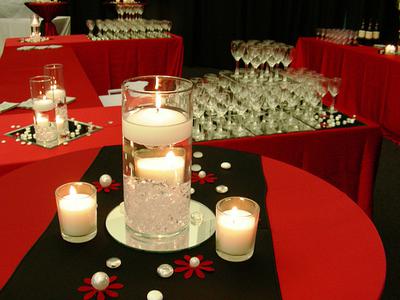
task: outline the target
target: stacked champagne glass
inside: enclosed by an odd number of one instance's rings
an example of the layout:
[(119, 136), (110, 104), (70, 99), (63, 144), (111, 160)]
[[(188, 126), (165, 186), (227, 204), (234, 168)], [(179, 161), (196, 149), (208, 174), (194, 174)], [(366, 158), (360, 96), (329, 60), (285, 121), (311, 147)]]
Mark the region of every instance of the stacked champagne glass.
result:
[(316, 37), (333, 43), (345, 45), (352, 45), (357, 43), (357, 39), (358, 33), (357, 31), (345, 29), (325, 28), (317, 28), (316, 31)]
[[(205, 74), (202, 78), (198, 77), (191, 79), (194, 84), (193, 99), (193, 112), (194, 118), (193, 139), (198, 141), (290, 132), (313, 130), (351, 125), (355, 123), (355, 117), (350, 118), (335, 110), (334, 106), (341, 82), (340, 78), (327, 78), (313, 71), (289, 68), (292, 58), (292, 48), (287, 45), (266, 41), (261, 42), (253, 41), (246, 42), (238, 41), (232, 41), (232, 54), (237, 64), (234, 72), (227, 70), (222, 71), (217, 74)], [(323, 99), (330, 101), (330, 106), (323, 105)], [(244, 62), (244, 68), (239, 68), (240, 59)]]
[(89, 31), (88, 36), (91, 40), (113, 40), (134, 39), (157, 38), (169, 38), (172, 25), (172, 22), (168, 20), (159, 20), (136, 18), (128, 19), (130, 18), (118, 18), (120, 19), (112, 20), (108, 19), (104, 20), (96, 19), (98, 20), (87, 20), (86, 24)]

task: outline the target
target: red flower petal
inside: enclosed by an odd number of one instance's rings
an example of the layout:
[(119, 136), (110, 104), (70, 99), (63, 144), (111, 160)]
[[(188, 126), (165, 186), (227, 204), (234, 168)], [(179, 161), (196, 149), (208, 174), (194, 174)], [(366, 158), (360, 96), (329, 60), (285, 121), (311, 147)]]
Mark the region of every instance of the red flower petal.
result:
[(193, 273), (194, 269), (190, 269), (184, 274), (184, 278), (187, 279), (191, 277)]
[(174, 263), (178, 265), (183, 265), (187, 266), (188, 262), (181, 260), (175, 260)]
[(206, 266), (214, 264), (213, 263), (213, 261), (204, 261), (203, 262), (202, 261), (200, 265), (202, 266)]
[(104, 191), (108, 193), (109, 191), (110, 193), (110, 190), (107, 186), (105, 189), (104, 187)]
[(113, 298), (117, 298), (119, 295), (117, 292), (109, 290), (105, 290), (105, 293), (109, 296)]
[(184, 266), (186, 267), (176, 267), (174, 271), (177, 272), (183, 272), (187, 270), (189, 270), (190, 267), (188, 266)]
[(201, 261), (202, 261), (204, 257), (202, 256), (204, 255), (197, 255), (196, 257)]
[(211, 267), (207, 267), (199, 266), (198, 268), (205, 271), (209, 271), (210, 272), (215, 271), (215, 269)]
[(205, 278), (205, 274), (199, 269), (201, 268), (196, 268), (195, 271), (196, 275), (200, 278), (203, 279)]
[(97, 292), (97, 290), (94, 290), (84, 295), (83, 299), (86, 300), (91, 299)]
[(82, 286), (77, 289), (77, 290), (81, 292), (86, 292), (90, 291), (94, 289), (92, 286)]
[(84, 283), (90, 285), (91, 287), (91, 278), (84, 278), (83, 281)]
[(105, 300), (105, 296), (103, 292), (101, 291), (99, 291), (97, 296), (97, 300)]
[(125, 286), (123, 284), (119, 283), (112, 283), (114, 284), (110, 284), (108, 287), (108, 289), (121, 289)]
[(116, 281), (118, 277), (115, 275), (109, 277), (109, 282), (111, 283), (115, 281), (115, 279)]
[(190, 262), (191, 256), (188, 255), (184, 255), (184, 259), (188, 262)]

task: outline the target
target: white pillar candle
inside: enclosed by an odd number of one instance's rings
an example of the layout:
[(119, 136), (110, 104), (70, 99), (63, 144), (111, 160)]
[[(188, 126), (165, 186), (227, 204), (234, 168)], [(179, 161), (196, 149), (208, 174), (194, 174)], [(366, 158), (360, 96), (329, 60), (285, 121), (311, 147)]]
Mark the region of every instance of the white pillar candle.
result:
[(52, 99), (56, 101), (57, 103), (60, 102), (64, 102), (65, 96), (66, 98), (66, 93), (64, 89), (61, 89), (54, 87), (52, 89), (46, 92), (46, 96), (48, 99)]
[(192, 121), (185, 116), (182, 112), (168, 108), (147, 107), (135, 110), (128, 113), (123, 119), (122, 124), (123, 134), (125, 138), (139, 144), (155, 146), (167, 145), (179, 142), (184, 140), (191, 136), (192, 125)]
[(231, 255), (237, 255), (237, 256), (245, 254), (251, 251), (254, 246), (254, 239), (256, 232), (257, 225), (256, 223), (256, 219), (252, 214), (247, 211), (235, 208), (225, 211), (217, 216), (216, 229), (216, 238), (217, 246), (219, 250)]
[(49, 111), (55, 108), (55, 104), (54, 101), (48, 98), (44, 97), (44, 98), (39, 100), (35, 99), (33, 102), (33, 110), (35, 111), (42, 112)]
[(173, 152), (169, 151), (165, 157), (137, 158), (135, 162), (136, 166), (135, 171), (136, 176), (141, 178), (154, 180), (157, 181), (165, 181), (169, 184), (173, 184), (182, 183), (184, 178), (184, 173), (185, 161), (184, 157), (180, 156), (175, 156)]
[(64, 234), (77, 237), (87, 235), (95, 231), (97, 225), (96, 208), (97, 207), (95, 199), (89, 195), (85, 194), (79, 194), (75, 192), (73, 187), (71, 185), (70, 194), (63, 197), (59, 200), (58, 205), (58, 215), (61, 227)]
[(49, 127), (49, 125), (50, 125), (48, 116), (40, 113), (39, 111), (35, 116), (36, 120), (36, 124), (40, 127)]

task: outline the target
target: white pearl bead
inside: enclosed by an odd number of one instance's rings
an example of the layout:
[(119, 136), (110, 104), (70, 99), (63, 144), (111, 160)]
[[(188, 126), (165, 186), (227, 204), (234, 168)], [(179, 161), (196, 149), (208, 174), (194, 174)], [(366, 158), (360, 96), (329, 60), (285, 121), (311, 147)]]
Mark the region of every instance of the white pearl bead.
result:
[(206, 177), (206, 172), (204, 171), (200, 171), (198, 174), (199, 177), (202, 178)]
[(108, 287), (109, 283), (109, 276), (104, 272), (98, 272), (94, 274), (91, 279), (91, 285), (96, 289), (100, 291), (104, 290)]
[(110, 186), (112, 182), (112, 178), (111, 176), (107, 174), (104, 174), (100, 177), (99, 182), (100, 184), (103, 188), (106, 187)]
[(152, 291), (148, 292), (147, 296), (147, 300), (162, 300), (163, 298), (163, 294), (158, 290), (150, 290)]
[(199, 266), (200, 264), (200, 260), (196, 257), (191, 257), (189, 263), (192, 268), (195, 268)]

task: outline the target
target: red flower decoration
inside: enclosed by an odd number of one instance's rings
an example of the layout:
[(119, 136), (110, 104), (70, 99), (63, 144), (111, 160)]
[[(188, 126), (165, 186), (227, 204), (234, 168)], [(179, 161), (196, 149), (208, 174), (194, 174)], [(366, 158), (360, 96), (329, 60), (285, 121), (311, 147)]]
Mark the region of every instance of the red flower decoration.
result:
[(218, 179), (216, 178), (214, 173), (210, 173), (206, 174), (206, 176), (201, 178), (199, 175), (199, 173), (193, 172), (192, 171), (191, 182), (194, 183), (198, 182), (201, 184), (208, 183), (212, 183), (216, 181)]
[(186, 260), (178, 259), (174, 261), (176, 265), (178, 265), (178, 267), (176, 267), (174, 271), (177, 272), (185, 272), (184, 277), (186, 279), (190, 278), (194, 272), (200, 279), (205, 279), (205, 274), (203, 271), (213, 272), (215, 269), (209, 265), (213, 265), (213, 261), (207, 260), (208, 261), (203, 261), (203, 257), (202, 255), (198, 255), (196, 256), (200, 262), (197, 266), (189, 264), (192, 257), (188, 256), (190, 255), (185, 255), (184, 258)]
[(105, 187), (102, 187), (99, 181), (92, 182), (93, 186), (94, 184), (97, 189), (97, 192), (99, 192), (103, 190), (108, 193), (109, 192), (112, 190), (118, 190), (121, 185), (122, 184), (118, 183), (114, 180), (112, 180), (112, 182), (109, 186)]
[(97, 292), (97, 300), (105, 300), (105, 295), (106, 295), (112, 298), (116, 298), (120, 295), (116, 292), (112, 290), (116, 290), (121, 289), (125, 286), (124, 285), (120, 283), (112, 283), (117, 280), (117, 276), (111, 276), (109, 280), (110, 283), (107, 288), (101, 291), (98, 290), (94, 288), (91, 284), (91, 278), (85, 278), (84, 277), (83, 282), (88, 285), (80, 286), (77, 290), (80, 292), (86, 292), (86, 293), (83, 298), (84, 300), (88, 300), (94, 298)]

